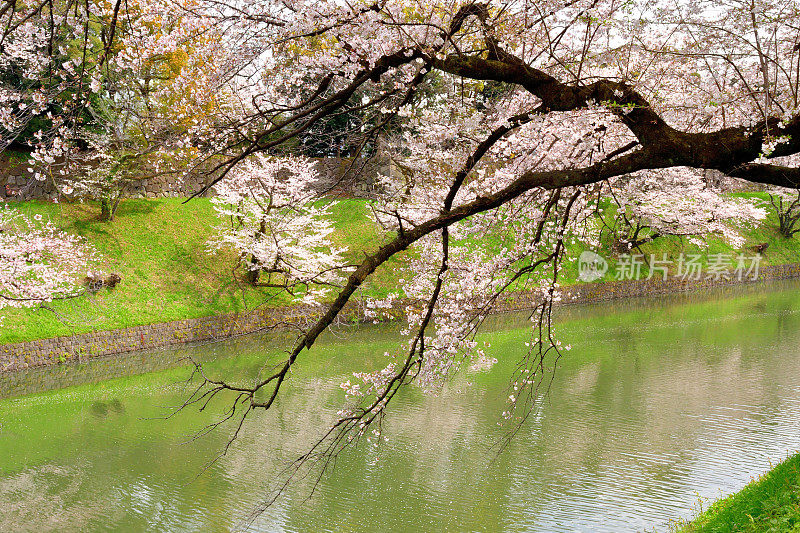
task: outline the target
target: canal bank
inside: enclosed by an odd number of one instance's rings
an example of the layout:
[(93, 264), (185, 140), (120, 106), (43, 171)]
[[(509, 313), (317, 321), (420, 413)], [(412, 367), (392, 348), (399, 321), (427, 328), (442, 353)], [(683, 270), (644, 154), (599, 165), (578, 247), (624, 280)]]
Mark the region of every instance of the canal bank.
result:
[(796, 531), (800, 521), (800, 454), (796, 454), (783, 461), (772, 469), (759, 476), (739, 491), (717, 501), (689, 522), (679, 521), (672, 529), (674, 533), (748, 533)]
[[(248, 312), (226, 314), (68, 336), (10, 344), (0, 345), (0, 373), (12, 372), (26, 368), (53, 365), (76, 361), (197, 342), (219, 340), (264, 331), (284, 331), (296, 329), (312, 321), (319, 316), (323, 308), (308, 304), (273, 308), (258, 308)], [(658, 278), (575, 284), (563, 288), (561, 305), (581, 304), (626, 298), (687, 292), (740, 284), (800, 278), (800, 262), (781, 265), (765, 265), (759, 271), (757, 280), (718, 279), (708, 278), (695, 280), (675, 278), (662, 279)], [(537, 303), (533, 292), (509, 293), (495, 309), (497, 313), (530, 309)], [(340, 312), (339, 323), (356, 323), (366, 321), (363, 302), (351, 302)], [(395, 316), (401, 316), (402, 309), (413, 302), (402, 300), (395, 305)]]

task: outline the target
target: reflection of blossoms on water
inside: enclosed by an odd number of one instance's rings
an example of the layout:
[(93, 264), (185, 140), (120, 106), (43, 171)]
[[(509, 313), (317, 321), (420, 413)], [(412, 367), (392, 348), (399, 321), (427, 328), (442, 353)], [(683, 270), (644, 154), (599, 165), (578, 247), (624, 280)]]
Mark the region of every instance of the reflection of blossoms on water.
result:
[(471, 373), (484, 372), (489, 371), (497, 363), (497, 359), (493, 357), (489, 357), (482, 353), (473, 361), (473, 363), (467, 368)]

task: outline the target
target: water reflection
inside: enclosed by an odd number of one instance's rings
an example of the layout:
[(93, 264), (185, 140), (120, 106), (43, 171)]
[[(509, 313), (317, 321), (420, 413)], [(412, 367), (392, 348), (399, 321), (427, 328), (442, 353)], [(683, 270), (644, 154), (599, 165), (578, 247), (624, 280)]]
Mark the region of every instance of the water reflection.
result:
[[(753, 288), (702, 297), (684, 297), (564, 309), (557, 334), (575, 347), (561, 363), (548, 399), (508, 448), (497, 456), (489, 447), (504, 433), (497, 423), (504, 406), (506, 379), (525, 336), (516, 317), (497, 318), (487, 338), (499, 363), (489, 371), (462, 375), (435, 397), (412, 391), (400, 398), (384, 430), (390, 439), (381, 449), (363, 445), (346, 453), (309, 499), (312, 480), (305, 480), (253, 524), (259, 531), (498, 531), (632, 531), (664, 527), (669, 519), (687, 515), (698, 496), (715, 497), (733, 491), (800, 446), (800, 288), (795, 284), (767, 290)], [(208, 421), (208, 415), (191, 411), (171, 420), (146, 420), (182, 398), (174, 385), (187, 371), (177, 368), (0, 401), (0, 530), (119, 530), (227, 531), (252, 509), (266, 490), (268, 481), (330, 423), (341, 399), (339, 384), (353, 368), (381, 366), (380, 354), (394, 345), (394, 337), (381, 328), (371, 328), (364, 338), (331, 339), (293, 375), (277, 413), (255, 416), (230, 452), (200, 477), (196, 476), (225, 443), (224, 432), (195, 441), (186, 438)], [(264, 362), (263, 342), (243, 339), (188, 351), (207, 360), (214, 372), (251, 376)], [(51, 384), (62, 368), (28, 374)], [(167, 367), (181, 352), (160, 352)]]

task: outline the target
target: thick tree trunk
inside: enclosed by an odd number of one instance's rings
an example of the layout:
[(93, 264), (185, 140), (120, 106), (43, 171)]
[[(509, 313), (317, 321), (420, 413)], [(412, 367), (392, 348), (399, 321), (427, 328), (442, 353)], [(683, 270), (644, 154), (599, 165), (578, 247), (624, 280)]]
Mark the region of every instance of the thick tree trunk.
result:
[[(246, 277), (249, 283), (254, 286), (258, 284), (260, 277), (261, 269), (248, 269)], [(250, 262), (251, 266), (257, 264), (257, 260), (256, 260), (255, 256), (251, 256)]]
[[(254, 286), (258, 284), (261, 272), (261, 268), (253, 268), (258, 264), (258, 260), (255, 255), (251, 255), (250, 262), (250, 269), (248, 270), (247, 277), (248, 281)], [(259, 228), (256, 238), (258, 241), (266, 237), (266, 221), (262, 219)]]
[(115, 210), (112, 201), (108, 198), (101, 198), (101, 213), (100, 218), (104, 221), (113, 221), (114, 213)]

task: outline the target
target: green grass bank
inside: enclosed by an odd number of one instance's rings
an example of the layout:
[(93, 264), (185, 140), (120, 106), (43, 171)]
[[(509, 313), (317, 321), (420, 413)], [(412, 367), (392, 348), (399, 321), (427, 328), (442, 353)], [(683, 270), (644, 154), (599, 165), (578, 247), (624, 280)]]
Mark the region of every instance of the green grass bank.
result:
[[(235, 256), (231, 253), (209, 253), (207, 242), (218, 222), (210, 199), (201, 198), (185, 203), (179, 198), (133, 199), (122, 202), (114, 222), (99, 221), (99, 207), (91, 203), (65, 203), (27, 202), (11, 204), (29, 216), (40, 214), (64, 230), (87, 238), (103, 256), (103, 270), (120, 274), (123, 282), (115, 288), (69, 300), (52, 302), (40, 308), (2, 310), (5, 318), (0, 334), (0, 344), (4, 344), (144, 325), (183, 319), (246, 311), (260, 305), (281, 306), (291, 303), (287, 296), (268, 289), (251, 287), (234, 272)], [(704, 262), (709, 253), (735, 254), (741, 251), (751, 254), (750, 246), (766, 242), (770, 245), (764, 256), (763, 264), (793, 263), (800, 260), (800, 238), (785, 239), (777, 233), (774, 214), (760, 225), (745, 232), (747, 244), (739, 251), (717, 236), (708, 236), (701, 247), (684, 237), (662, 237), (641, 247), (641, 253), (675, 258), (682, 253), (701, 253)], [(364, 253), (373, 251), (389, 237), (372, 221), (366, 201), (349, 199), (338, 201), (332, 209), (337, 230), (331, 237), (340, 245), (347, 245), (352, 261), (360, 261)], [(364, 295), (380, 296), (396, 289), (398, 279), (410, 275), (404, 267), (405, 261), (401, 256), (380, 268), (362, 288)], [(584, 249), (582, 244), (568, 244), (566, 264), (560, 274), (563, 285), (577, 283), (577, 258)], [(614, 261), (610, 245), (605, 243), (596, 252)], [(489, 246), (502, 246), (508, 235), (489, 237)], [(614, 279), (611, 269), (600, 282)]]
[(731, 533), (735, 532), (760, 533), (800, 532), (800, 453), (789, 458), (750, 483), (738, 492), (717, 501), (690, 522), (677, 525), (673, 530), (677, 533)]
[[(71, 299), (51, 302), (40, 308), (3, 309), (5, 319), (0, 331), (0, 344), (18, 342), (221, 314), (245, 311), (259, 305), (281, 306), (290, 303), (288, 296), (272, 289), (255, 288), (244, 282), (232, 271), (237, 257), (232, 253), (210, 253), (206, 244), (218, 222), (210, 200), (202, 198), (184, 204), (181, 198), (135, 199), (123, 201), (113, 222), (99, 221), (99, 207), (90, 203), (65, 203), (27, 202), (11, 204), (27, 215), (41, 214), (65, 231), (86, 237), (103, 257), (103, 271), (120, 273), (122, 281), (117, 287)], [(333, 208), (337, 229), (332, 238), (348, 246), (354, 260), (360, 254), (379, 245), (380, 234), (369, 218), (364, 202), (344, 199)], [(380, 270), (364, 289), (373, 294), (384, 294), (392, 288), (399, 276), (394, 272), (395, 262)]]

